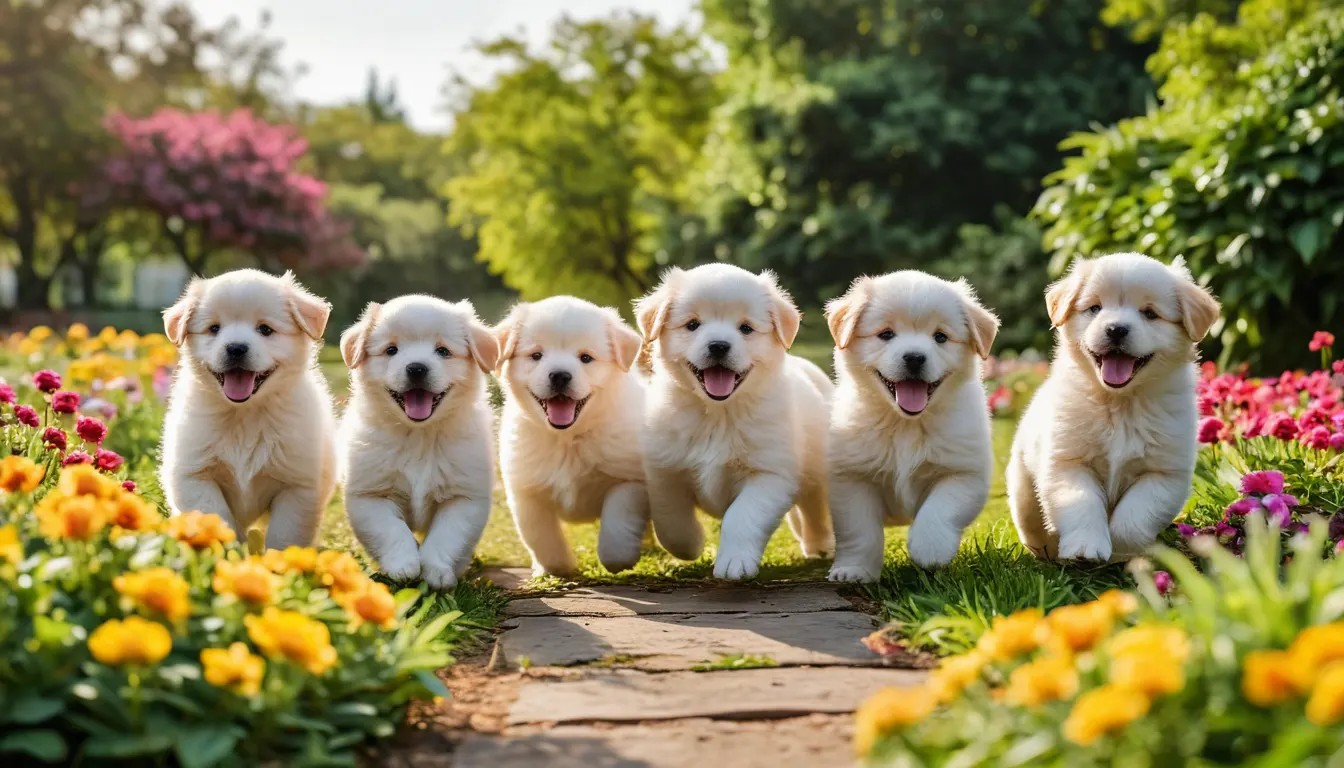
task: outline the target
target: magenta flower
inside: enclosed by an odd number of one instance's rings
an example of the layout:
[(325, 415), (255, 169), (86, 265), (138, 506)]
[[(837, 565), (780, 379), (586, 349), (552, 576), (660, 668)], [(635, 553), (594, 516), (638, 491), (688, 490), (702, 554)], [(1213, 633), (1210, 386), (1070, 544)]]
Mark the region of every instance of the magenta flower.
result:
[(110, 473), (115, 471), (124, 464), (124, 459), (118, 454), (112, 451), (104, 449), (99, 449), (96, 453), (94, 462), (97, 468)]
[(1332, 415), (1331, 422), (1336, 431), (1344, 431), (1344, 409)]
[(1183, 523), (1177, 523), (1176, 526), (1178, 531), (1183, 538), (1189, 538), (1197, 535), (1198, 531), (1191, 525)]
[(1160, 595), (1168, 595), (1174, 587), (1174, 581), (1171, 575), (1165, 571), (1156, 571), (1153, 575), (1153, 582)]
[(1298, 424), (1292, 416), (1286, 413), (1277, 413), (1270, 417), (1265, 426), (1265, 433), (1273, 436), (1282, 440), (1291, 440), (1297, 437), (1299, 430)]
[(1207, 444), (1214, 444), (1220, 442), (1224, 430), (1226, 425), (1222, 420), (1216, 417), (1211, 416), (1205, 418), (1200, 421), (1198, 429), (1198, 439), (1200, 443)]
[(52, 395), (51, 404), (52, 409), (57, 413), (66, 414), (74, 414), (80, 405), (80, 394), (70, 391), (57, 391)]
[(12, 386), (6, 383), (0, 382), (0, 403), (11, 404), (15, 403), (17, 399), (16, 394)]
[(1331, 433), (1329, 429), (1323, 426), (1316, 426), (1302, 436), (1303, 443), (1312, 448), (1318, 450), (1324, 450), (1330, 447), (1330, 443)]
[(69, 453), (61, 462), (62, 466), (69, 466), (79, 464), (93, 464), (94, 458), (85, 451), (76, 450)]
[(1329, 443), (1330, 448), (1336, 451), (1344, 451), (1344, 432), (1336, 432), (1330, 436)]
[(131, 493), (135, 492), (137, 487), (135, 482), (130, 480), (126, 480), (120, 485), (124, 490)]
[(1284, 477), (1281, 471), (1274, 470), (1263, 470), (1249, 473), (1243, 476), (1240, 487), (1241, 493), (1249, 495), (1278, 494), (1284, 492)]
[(76, 432), (80, 438), (89, 443), (96, 444), (101, 444), (105, 438), (107, 433), (107, 429), (105, 425), (97, 419), (89, 417), (80, 417), (76, 424)]
[(62, 381), (60, 376), (57, 372), (47, 369), (36, 372), (33, 376), (33, 382), (35, 387), (40, 391), (47, 394), (54, 392), (61, 387)]
[(49, 427), (44, 430), (42, 437), (44, 444), (49, 447), (59, 451), (64, 451), (68, 444), (68, 436), (64, 431), (56, 427)]
[(1333, 334), (1325, 331), (1316, 331), (1309, 343), (1309, 351), (1316, 352), (1327, 347), (1333, 347), (1335, 342), (1335, 338)]
[(25, 426), (33, 428), (40, 426), (41, 420), (36, 410), (29, 406), (25, 405), (16, 405), (14, 408), (15, 415), (19, 423)]

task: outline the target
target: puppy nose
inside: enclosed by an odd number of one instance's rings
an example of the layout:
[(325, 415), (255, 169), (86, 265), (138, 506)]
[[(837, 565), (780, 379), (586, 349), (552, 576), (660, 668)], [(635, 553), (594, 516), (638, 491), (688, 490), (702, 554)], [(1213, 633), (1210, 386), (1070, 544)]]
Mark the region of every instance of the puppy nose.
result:
[(1129, 325), (1119, 324), (1111, 324), (1106, 326), (1105, 331), (1107, 337), (1112, 341), (1118, 342), (1126, 338), (1130, 330)]
[(726, 357), (731, 350), (731, 346), (728, 342), (720, 341), (712, 341), (707, 345), (707, 349), (711, 357), (718, 359)]
[(915, 374), (921, 370), (926, 361), (926, 355), (921, 353), (909, 352), (903, 355), (903, 360), (908, 371)]
[(417, 362), (406, 365), (406, 372), (409, 378), (417, 380), (422, 380), (428, 375), (429, 371), (428, 366), (422, 363)]
[(248, 354), (249, 348), (247, 344), (239, 343), (228, 343), (225, 348), (227, 356), (230, 358), (241, 358)]
[(566, 371), (554, 371), (549, 374), (549, 379), (553, 390), (560, 391), (566, 388), (572, 380), (572, 374)]

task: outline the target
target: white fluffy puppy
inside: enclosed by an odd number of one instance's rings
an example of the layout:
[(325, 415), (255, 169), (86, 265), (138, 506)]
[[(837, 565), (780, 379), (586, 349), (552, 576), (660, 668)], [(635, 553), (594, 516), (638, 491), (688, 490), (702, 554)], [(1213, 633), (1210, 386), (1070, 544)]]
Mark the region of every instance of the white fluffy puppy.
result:
[(1066, 277), (1049, 287), (1045, 297), (1049, 316), (1059, 335), (1050, 375), (1023, 416), (1015, 438), (1006, 480), (1012, 512), (1022, 543), (1042, 558), (1103, 561), (1144, 551), (1180, 512), (1190, 492), (1196, 453), (1196, 345), (1218, 318), (1219, 305), (1209, 293), (1195, 283), (1182, 263), (1167, 266), (1142, 254), (1127, 253), (1076, 262)]
[(637, 318), (647, 343), (652, 345), (654, 372), (648, 391), (644, 448), (653, 526), (660, 544), (679, 559), (696, 559), (703, 549), (704, 534), (693, 512), (696, 506), (724, 521), (714, 568), (715, 577), (735, 580), (756, 576), (766, 543), (786, 513), (806, 555), (818, 556), (834, 546), (825, 492), (825, 443), (831, 382), (817, 366), (787, 354), (799, 328), (800, 314), (769, 272), (759, 275), (722, 263), (668, 271), (657, 289), (637, 302)]
[(637, 563), (649, 515), (640, 441), (644, 402), (643, 383), (631, 367), (640, 352), (641, 338), (614, 311), (576, 298), (561, 296), (518, 305), (496, 329), (501, 349), (499, 370), (506, 397), (500, 427), (501, 467), (508, 499), (520, 537), (532, 556), (534, 572), (569, 576), (578, 566), (559, 521), (581, 522), (601, 519), (597, 554), (603, 566), (614, 574)]
[(422, 577), (431, 588), (442, 590), (452, 588), (468, 567), (490, 513), (494, 476), (492, 426), (494, 417), (487, 400), (486, 373), (494, 368), (499, 348), (491, 331), (480, 323), (470, 302), (449, 303), (429, 296), (411, 295), (367, 307), (359, 321), (341, 336), (341, 351), (352, 378), (352, 394), (342, 421), (339, 448), (346, 509), (356, 536), (388, 576), (402, 581)]
[(829, 443), (829, 493), (836, 537), (836, 553), (831, 580), (876, 582), (883, 566), (883, 524), (911, 525), (908, 542), (911, 559), (923, 568), (945, 565), (957, 554), (963, 530), (978, 516), (987, 500), (993, 468), (990, 417), (981, 378), (980, 359), (987, 357), (998, 328), (998, 318), (980, 305), (966, 281), (949, 282), (918, 271), (902, 271), (882, 276), (858, 278), (845, 295), (827, 304), (828, 323), (834, 340), (838, 386), (832, 409)]
[(268, 511), (267, 547), (311, 546), (335, 484), (333, 407), (328, 387), (315, 362), (330, 311), (330, 304), (306, 291), (289, 272), (279, 277), (246, 268), (209, 279), (193, 278), (180, 300), (164, 312), (166, 336), (181, 349), (164, 426), (161, 480), (173, 513), (196, 510), (218, 514), (230, 523), (240, 537)]

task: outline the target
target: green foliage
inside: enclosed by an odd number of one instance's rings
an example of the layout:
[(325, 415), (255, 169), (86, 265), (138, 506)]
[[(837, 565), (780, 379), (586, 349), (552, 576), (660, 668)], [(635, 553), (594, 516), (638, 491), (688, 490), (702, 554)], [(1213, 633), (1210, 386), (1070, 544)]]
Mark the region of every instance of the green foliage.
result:
[(1164, 260), (1184, 256), (1199, 279), (1210, 286), (1223, 302), (1225, 322), (1215, 328), (1224, 360), (1243, 359), (1267, 367), (1305, 362), (1293, 346), (1268, 344), (1269, 338), (1304, 338), (1341, 309), (1344, 262), (1339, 259), (1344, 208), (1344, 103), (1339, 84), (1344, 76), (1344, 8), (1330, 7), (1308, 14), (1312, 7), (1334, 4), (1261, 0), (1242, 4), (1236, 22), (1219, 25), (1211, 15), (1199, 15), (1166, 31), (1154, 69), (1168, 78), (1162, 85), (1163, 102), (1141, 116), (1099, 131), (1071, 136), (1063, 148), (1079, 152), (1051, 177), (1035, 211), (1048, 226), (1045, 239), (1057, 272), (1074, 256), (1137, 249)]
[(1048, 281), (1048, 259), (1041, 246), (1042, 230), (1036, 222), (1016, 215), (1005, 206), (998, 206), (993, 224), (964, 224), (957, 231), (956, 242), (948, 256), (934, 261), (928, 271), (950, 279), (965, 276), (974, 283), (981, 301), (998, 314), (1001, 324), (994, 346), (997, 354), (1004, 350), (1049, 349), (1052, 342), (1043, 299), (1043, 290)]
[(728, 671), (777, 667), (779, 662), (772, 657), (747, 654), (731, 654), (729, 655), (721, 655), (719, 659), (695, 664), (691, 668), (694, 672)]

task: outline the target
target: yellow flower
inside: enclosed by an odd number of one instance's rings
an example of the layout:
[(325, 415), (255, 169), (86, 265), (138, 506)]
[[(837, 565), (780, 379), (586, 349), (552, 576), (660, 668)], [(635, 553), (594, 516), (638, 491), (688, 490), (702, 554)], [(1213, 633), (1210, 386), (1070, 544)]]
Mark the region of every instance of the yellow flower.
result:
[(67, 496), (85, 496), (100, 499), (113, 499), (122, 492), (120, 485), (88, 464), (77, 464), (64, 468), (60, 473), (56, 491)]
[(330, 588), (334, 594), (359, 591), (363, 588), (367, 578), (357, 560), (347, 553), (330, 550), (324, 550), (318, 554), (316, 562), (317, 573), (322, 584)]
[(1256, 706), (1269, 707), (1293, 698), (1297, 693), (1291, 653), (1277, 650), (1261, 650), (1248, 653), (1243, 663), (1242, 691), (1246, 699)]
[(107, 518), (105, 501), (89, 496), (65, 496), (59, 493), (52, 493), (43, 499), (34, 510), (39, 522), (39, 528), (44, 536), (54, 539), (70, 539), (86, 541), (92, 538), (105, 527)]
[(990, 630), (981, 637), (977, 648), (993, 660), (1004, 661), (1010, 660), (1037, 648), (1040, 628), (1043, 622), (1042, 611), (1033, 608), (1018, 612), (1006, 617), (996, 617), (993, 621)]
[(113, 584), (118, 593), (128, 598), (143, 610), (157, 614), (171, 621), (178, 621), (191, 614), (190, 589), (188, 583), (167, 567), (157, 567), (148, 570), (120, 575), (115, 578)]
[(259, 692), (265, 669), (265, 663), (263, 659), (251, 653), (245, 643), (235, 641), (228, 649), (212, 648), (203, 650), (200, 655), (205, 680), (213, 686), (229, 689), (247, 696), (255, 695)]
[(258, 605), (264, 605), (270, 602), (276, 586), (276, 578), (258, 557), (253, 556), (241, 561), (220, 560), (216, 564), (212, 584), (215, 591), (222, 595), (231, 594), (246, 602)]
[(100, 331), (97, 338), (102, 344), (109, 346), (116, 340), (118, 333), (112, 326), (104, 326)]
[(53, 337), (54, 333), (52, 329), (45, 325), (36, 325), (28, 332), (27, 337), (33, 341), (39, 343), (43, 342)]
[(1309, 627), (1300, 632), (1287, 649), (1292, 659), (1290, 667), (1298, 692), (1304, 694), (1311, 690), (1319, 673), (1327, 666), (1337, 661), (1344, 661), (1344, 621)]
[(1076, 653), (1089, 650), (1110, 633), (1114, 622), (1114, 611), (1108, 604), (1099, 601), (1075, 605), (1063, 606), (1055, 609), (1046, 617), (1043, 642), (1061, 652)]
[(1078, 676), (1071, 659), (1064, 656), (1047, 656), (1019, 667), (1011, 674), (1005, 697), (1010, 703), (1031, 708), (1038, 707), (1046, 703), (1070, 698), (1077, 693), (1079, 683)]
[(1111, 658), (1109, 672), (1109, 680), (1113, 685), (1138, 691), (1151, 698), (1181, 691), (1185, 682), (1183, 661), (1156, 650), (1131, 651)]
[(1150, 703), (1147, 697), (1137, 691), (1112, 685), (1104, 685), (1086, 693), (1079, 697), (1063, 725), (1063, 734), (1068, 740), (1083, 746), (1090, 745), (1103, 735), (1117, 730), (1147, 714)]
[(218, 515), (193, 511), (183, 513), (168, 520), (166, 524), (166, 530), (169, 535), (195, 549), (206, 549), (233, 542), (236, 538), (236, 532)]
[(110, 523), (124, 530), (137, 532), (152, 530), (162, 519), (154, 507), (133, 493), (122, 492), (112, 501), (108, 503), (110, 514)]
[(167, 656), (172, 646), (172, 640), (168, 631), (161, 624), (132, 615), (124, 620), (109, 620), (93, 631), (87, 642), (90, 652), (97, 661), (107, 665), (147, 665), (157, 663)]
[(1114, 636), (1108, 644), (1107, 649), (1112, 657), (1133, 654), (1163, 653), (1183, 663), (1189, 657), (1189, 640), (1183, 631), (1177, 627), (1157, 625), (1140, 625), (1123, 631)]
[(1305, 711), (1308, 720), (1314, 724), (1322, 727), (1333, 725), (1344, 719), (1344, 663), (1337, 662), (1328, 667), (1321, 673), (1312, 689)]
[(0, 489), (10, 492), (29, 493), (36, 489), (40, 483), (45, 473), (45, 469), (26, 457), (10, 455), (0, 461)]
[(335, 598), (352, 617), (352, 626), (357, 627), (366, 622), (388, 629), (395, 626), (396, 601), (385, 585), (367, 580), (365, 587), (358, 591), (342, 593)]
[(28, 337), (24, 337), (18, 344), (18, 351), (21, 356), (30, 358), (40, 353), (42, 348), (40, 343)]
[(317, 569), (318, 553), (316, 549), (309, 547), (288, 546), (283, 550), (268, 549), (263, 556), (263, 560), (267, 567), (275, 573), (280, 574), (291, 572), (310, 573)]
[(73, 323), (68, 327), (65, 335), (68, 342), (75, 343), (79, 343), (88, 340), (90, 333), (88, 326), (82, 323)]
[(12, 524), (0, 526), (0, 560), (6, 560), (17, 565), (23, 558), (23, 547), (18, 535), (17, 527)]
[(115, 339), (110, 345), (124, 351), (134, 350), (138, 346), (140, 339), (139, 335), (135, 331), (127, 329), (120, 332)]
[(882, 735), (891, 730), (919, 722), (933, 712), (938, 703), (937, 693), (929, 686), (890, 687), (879, 690), (860, 705), (855, 715), (855, 751), (861, 756), (867, 755)]
[(1123, 617), (1132, 614), (1139, 608), (1138, 598), (1132, 593), (1113, 589), (1099, 595), (1097, 601), (1110, 608), (1116, 617)]
[(283, 611), (269, 606), (260, 616), (248, 615), (243, 618), (250, 638), (268, 657), (285, 659), (300, 666), (313, 675), (322, 675), (337, 663), (337, 654), (330, 642), (330, 633), (325, 624), (293, 611)]
[(959, 696), (966, 687), (979, 680), (982, 672), (988, 661), (985, 656), (976, 651), (944, 659), (941, 665), (930, 675), (929, 684), (936, 693), (941, 703), (947, 703)]

